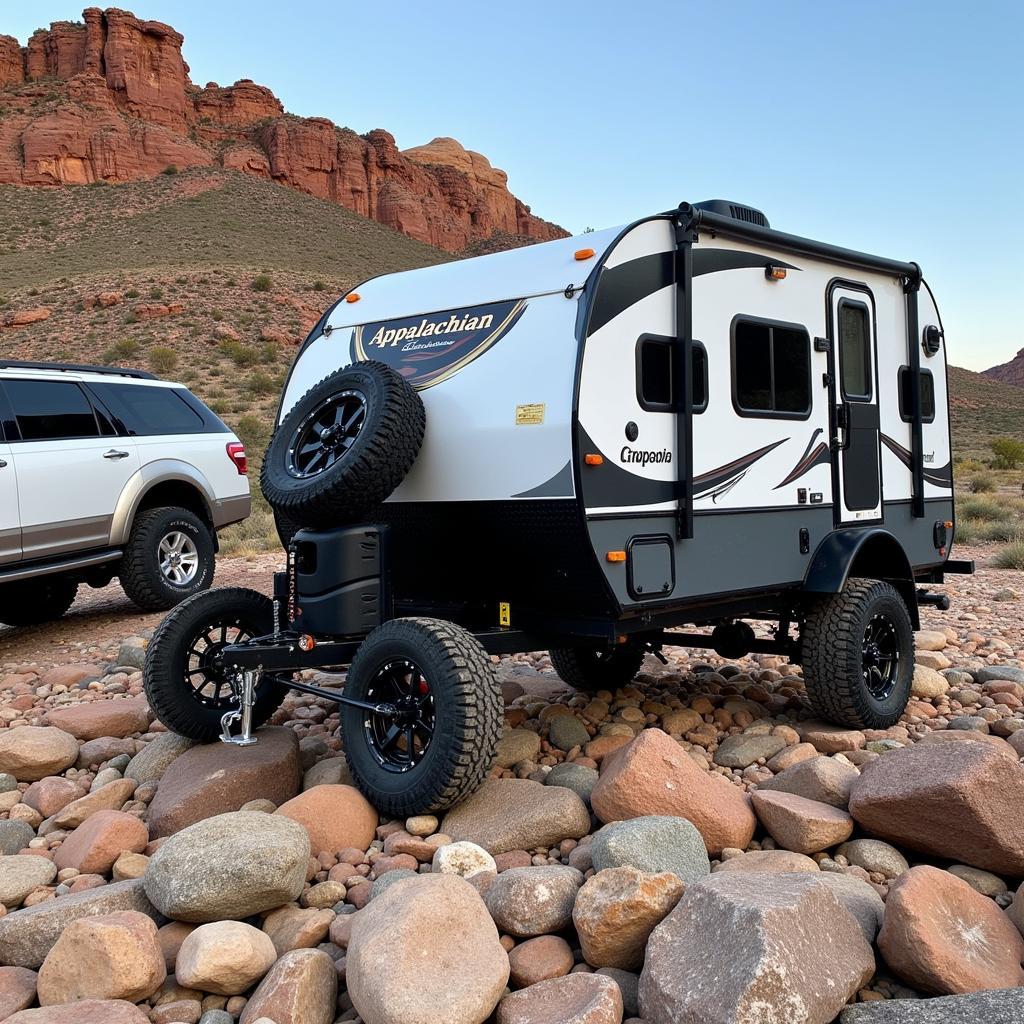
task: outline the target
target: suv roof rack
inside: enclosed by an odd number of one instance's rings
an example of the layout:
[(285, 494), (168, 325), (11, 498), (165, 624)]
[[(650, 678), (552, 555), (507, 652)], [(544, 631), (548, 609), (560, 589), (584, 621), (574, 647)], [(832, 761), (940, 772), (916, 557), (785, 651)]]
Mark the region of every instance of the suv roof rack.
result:
[(61, 372), (78, 372), (104, 374), (151, 380), (159, 379), (153, 374), (143, 370), (83, 364), (78, 364), (55, 362), (43, 362), (16, 360), (0, 360), (0, 369), (34, 369)]

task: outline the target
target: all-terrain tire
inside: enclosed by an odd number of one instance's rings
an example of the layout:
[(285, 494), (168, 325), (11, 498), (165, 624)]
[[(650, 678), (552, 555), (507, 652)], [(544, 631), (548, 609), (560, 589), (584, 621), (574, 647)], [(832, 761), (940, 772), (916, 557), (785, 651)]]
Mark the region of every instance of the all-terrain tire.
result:
[[(210, 588), (215, 570), (214, 538), (208, 525), (191, 511), (173, 506), (144, 510), (136, 516), (118, 571), (121, 585), (127, 596), (143, 611), (157, 611), (171, 608), (188, 598)], [(175, 534), (185, 535), (194, 548), (198, 561), (195, 575), (182, 584), (175, 584), (161, 569), (160, 545), (163, 539)]]
[(357, 707), (341, 706), (342, 737), (347, 760), (356, 785), (379, 811), (392, 818), (442, 811), (469, 795), (482, 783), (492, 765), (502, 730), (504, 707), (501, 691), (487, 653), (472, 635), (450, 622), (428, 618), (393, 619), (374, 630), (360, 646), (348, 671), (344, 692), (347, 697), (367, 701), (380, 672), (395, 661), (412, 663), (419, 671), (426, 691), (417, 691), (433, 714), (433, 734), (418, 763), (405, 770), (383, 768), (374, 751), (370, 713)]
[[(277, 515), (288, 521), (312, 527), (330, 527), (358, 521), (393, 492), (410, 470), (422, 444), (425, 427), (425, 412), (422, 399), (407, 381), (384, 363), (370, 361), (352, 364), (321, 380), (301, 397), (271, 437), (261, 468), (261, 491)], [(347, 449), (331, 465), (301, 477), (288, 468), (313, 415), (335, 396), (351, 391), (363, 396), (366, 405), (362, 423)]]
[[(914, 647), (913, 628), (907, 607), (899, 592), (887, 582), (863, 578), (849, 578), (840, 593), (826, 597), (815, 604), (805, 618), (801, 638), (803, 672), (806, 691), (812, 707), (819, 716), (833, 723), (858, 729), (883, 729), (898, 722), (909, 700), (914, 667)], [(877, 695), (869, 686), (871, 654), (866, 650), (869, 628), (874, 625), (892, 629), (892, 644), (897, 656), (891, 675), (886, 673), (888, 691), (879, 684)]]
[(0, 584), (0, 622), (12, 626), (23, 626), (36, 625), (61, 618), (73, 604), (77, 594), (78, 582), (71, 578), (58, 575), (49, 575), (32, 579)]
[[(149, 704), (160, 721), (170, 730), (199, 742), (209, 742), (217, 739), (221, 731), (221, 716), (238, 705), (226, 676), (212, 666), (204, 676), (186, 675), (200, 659), (190, 652), (204, 648), (204, 639), (214, 636), (214, 647), (220, 642), (222, 622), (233, 622), (236, 626), (228, 629), (225, 640), (236, 637), (235, 628), (245, 638), (269, 635), (273, 629), (272, 599), (255, 591), (244, 588), (219, 588), (195, 595), (179, 604), (158, 626), (147, 649), (143, 675), (143, 685)], [(288, 686), (269, 674), (261, 679), (256, 690), (252, 724), (254, 729), (266, 722), (283, 700)], [(205, 693), (198, 694), (189, 679), (205, 685)]]
[(549, 651), (554, 670), (563, 681), (577, 689), (586, 692), (605, 690), (612, 692), (632, 681), (639, 670), (645, 656), (645, 650), (638, 645), (626, 643), (606, 651), (587, 647), (556, 648)]

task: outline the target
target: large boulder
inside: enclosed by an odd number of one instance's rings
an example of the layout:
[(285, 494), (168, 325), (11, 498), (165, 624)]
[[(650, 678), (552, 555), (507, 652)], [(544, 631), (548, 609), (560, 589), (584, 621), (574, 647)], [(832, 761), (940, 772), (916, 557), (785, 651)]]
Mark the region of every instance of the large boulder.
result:
[(808, 855), (828, 849), (848, 839), (853, 831), (853, 820), (846, 811), (823, 802), (811, 800), (792, 793), (757, 790), (752, 795), (753, 808), (762, 824), (780, 846), (787, 850)]
[(10, 773), (20, 782), (33, 782), (48, 776), (59, 774), (75, 763), (78, 755), (79, 745), (74, 736), (60, 729), (47, 726), (23, 726), (18, 728), (0, 730), (0, 772)]
[(710, 863), (701, 833), (687, 819), (671, 816), (645, 816), (607, 824), (596, 833), (590, 846), (593, 868), (599, 872), (609, 868), (630, 866), (649, 874), (672, 872), (685, 884), (693, 883), (710, 873)]
[(1024, 985), (1024, 938), (994, 901), (980, 894), (954, 874), (924, 864), (910, 869), (892, 882), (877, 946), (894, 972), (919, 990), (939, 994), (954, 994)]
[(594, 967), (613, 967), (634, 971), (642, 966), (646, 944), (652, 931), (676, 905), (684, 892), (684, 884), (675, 873), (646, 874), (632, 867), (625, 866), (602, 870), (586, 881), (577, 895), (572, 916), (585, 960)]
[(87, 999), (121, 999), (134, 1003), (147, 998), (163, 984), (167, 972), (154, 921), (146, 915), (131, 910), (104, 916), (80, 919), (69, 924), (47, 955), (38, 976), (38, 999), (41, 1006), (56, 1005)]
[(35, 969), (39, 967), (65, 928), (76, 920), (127, 911), (137, 911), (155, 919), (159, 914), (147, 898), (142, 879), (133, 879), (67, 895), (10, 913), (0, 919), (0, 963)]
[(149, 836), (147, 826), (135, 816), (118, 810), (103, 810), (92, 815), (69, 835), (57, 850), (54, 857), (54, 863), (58, 871), (73, 868), (84, 874), (108, 875), (120, 855), (125, 852), (141, 853), (148, 844)]
[(517, 779), (493, 779), (484, 782), (474, 794), (447, 813), (441, 825), (441, 832), (456, 841), (465, 840), (476, 843), (493, 855), (519, 849), (548, 848), (567, 838), (578, 839), (590, 832), (590, 815), (584, 802), (570, 789)]
[(289, 818), (264, 813), (239, 811), (216, 816), (190, 826), (165, 841), (151, 858), (144, 880), (146, 891), (153, 904), (168, 918), (196, 923), (243, 918), (295, 901), (303, 889), (310, 853), (307, 831)]
[(710, 855), (716, 856), (726, 847), (744, 848), (751, 840), (756, 824), (749, 800), (741, 790), (720, 776), (701, 769), (675, 741), (659, 729), (646, 729), (633, 740), (604, 758), (600, 779), (592, 792), (591, 804), (599, 819), (605, 823), (646, 816), (671, 815), (687, 819), (699, 830)]
[(570, 923), (577, 894), (583, 883), (583, 874), (575, 868), (561, 865), (548, 865), (510, 869), (500, 873), (487, 890), (484, 898), (488, 910), (500, 930), (515, 937), (524, 938), (561, 931)]
[(255, 1024), (259, 1021), (269, 1020), (276, 1024), (331, 1024), (335, 1016), (338, 976), (334, 963), (325, 952), (315, 949), (299, 949), (287, 953), (279, 959), (257, 988), (244, 1007), (239, 1024)]
[(1018, 877), (1024, 874), (1024, 767), (983, 743), (920, 744), (890, 752), (866, 766), (851, 793), (850, 812), (860, 826), (880, 838), (934, 856), (944, 857), (993, 872)]
[(800, 1021), (806, 1024), (828, 1024), (875, 972), (873, 952), (856, 921), (826, 888), (783, 876), (767, 878), (743, 874), (716, 874), (689, 888), (677, 906), (650, 936), (639, 991), (641, 1015), (648, 1024), (676, 1024), (680, 1021), (699, 1021), (703, 1024), (747, 1024), (754, 1021)]
[(316, 785), (282, 804), (276, 813), (294, 820), (305, 828), (309, 835), (311, 847), (314, 854), (322, 852), (336, 853), (345, 849), (367, 849), (373, 840), (379, 817), (377, 812), (361, 793), (351, 785)]
[(178, 983), (188, 988), (226, 996), (240, 995), (261, 979), (272, 967), (278, 955), (273, 942), (267, 934), (248, 924), (236, 921), (219, 921), (202, 925), (190, 932), (181, 943), (175, 961), (175, 973)]
[(150, 1017), (133, 1003), (121, 1000), (85, 1000), (67, 1004), (23, 1010), (8, 1018), (3, 1024), (149, 1024)]
[(840, 1024), (1022, 1024), (1024, 1020), (1024, 989), (1014, 988), (935, 998), (917, 999), (880, 1000), (857, 1004), (846, 1008), (839, 1018)]
[(10, 908), (19, 906), (28, 895), (37, 888), (51, 884), (57, 873), (57, 868), (49, 859), (39, 856), (28, 856), (13, 855), (0, 857), (0, 904)]
[(171, 732), (159, 734), (134, 755), (125, 769), (124, 776), (134, 780), (140, 785), (161, 780), (168, 767), (180, 756), (195, 745), (195, 741)]
[(787, 768), (773, 778), (759, 784), (758, 791), (788, 792), (815, 801), (825, 803), (837, 808), (846, 809), (853, 784), (859, 777), (859, 772), (854, 766), (831, 757), (819, 756), (798, 763)]
[(104, 737), (122, 738), (135, 734), (145, 732), (149, 727), (151, 717), (146, 697), (115, 697), (57, 707), (46, 712), (44, 722), (48, 725), (62, 729), (82, 742)]
[(613, 1024), (621, 1024), (623, 1011), (622, 996), (618, 985), (610, 978), (597, 974), (578, 973), (540, 982), (505, 997), (498, 1006), (497, 1024)]
[(176, 757), (165, 770), (150, 808), (149, 822), (153, 837), (169, 836), (201, 820), (238, 809), (254, 799), (268, 799), (278, 806), (298, 794), (301, 779), (298, 741), (294, 731), (284, 728), (264, 728), (257, 733), (258, 741), (254, 746), (240, 747), (219, 742), (193, 747)]
[(860, 878), (845, 873), (817, 871), (796, 873), (786, 876), (798, 885), (821, 885), (831, 891), (833, 895), (854, 917), (868, 942), (873, 943), (883, 922), (885, 911), (885, 904), (873, 886)]
[(454, 875), (425, 875), (397, 882), (361, 910), (353, 920), (346, 967), (348, 993), (361, 1018), (369, 1024), (479, 1024), (490, 1016), (509, 979), (509, 960), (499, 941), (497, 930), (472, 884)]

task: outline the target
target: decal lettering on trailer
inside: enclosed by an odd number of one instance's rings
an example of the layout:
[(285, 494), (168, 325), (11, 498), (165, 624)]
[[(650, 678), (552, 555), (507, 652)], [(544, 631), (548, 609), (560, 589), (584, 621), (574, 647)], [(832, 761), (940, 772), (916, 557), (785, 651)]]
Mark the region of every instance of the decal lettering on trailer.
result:
[(351, 341), (352, 362), (375, 360), (383, 362), (395, 369), (419, 391), (446, 380), (491, 348), (514, 326), (527, 307), (527, 300), (508, 300), (469, 308), (437, 312), (363, 325), (354, 329)]
[(642, 467), (652, 463), (672, 463), (672, 453), (666, 449), (658, 451), (633, 449), (628, 446), (623, 446), (620, 452), (620, 462), (638, 464)]

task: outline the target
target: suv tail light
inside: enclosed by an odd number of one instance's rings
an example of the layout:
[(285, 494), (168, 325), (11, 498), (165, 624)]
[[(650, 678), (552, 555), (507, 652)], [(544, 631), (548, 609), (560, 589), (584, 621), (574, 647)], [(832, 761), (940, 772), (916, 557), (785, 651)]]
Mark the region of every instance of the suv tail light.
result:
[(246, 475), (248, 470), (246, 450), (244, 444), (238, 441), (230, 442), (226, 445), (226, 451), (228, 456), (235, 465), (239, 475)]

